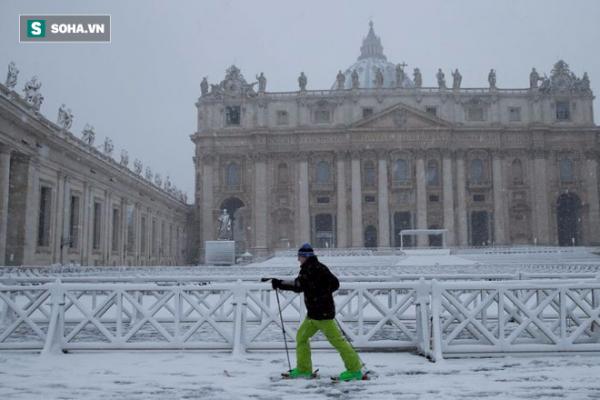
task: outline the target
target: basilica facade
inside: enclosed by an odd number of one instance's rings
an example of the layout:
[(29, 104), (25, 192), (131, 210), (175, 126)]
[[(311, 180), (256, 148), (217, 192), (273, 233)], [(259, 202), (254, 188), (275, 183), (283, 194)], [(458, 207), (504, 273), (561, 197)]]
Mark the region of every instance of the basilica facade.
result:
[[(371, 24), (355, 64), (339, 72), (330, 89), (310, 90), (306, 74), (300, 73), (297, 90), (288, 92), (268, 92), (266, 78), (261, 72), (255, 83), (247, 82), (239, 68), (230, 66), (223, 81), (210, 85), (204, 79), (197, 105), (198, 130), (190, 137), (195, 144), (197, 246), (202, 250), (204, 241), (217, 239), (216, 221), (224, 208), (232, 218), (233, 237), (239, 252), (248, 251), (259, 256), (310, 241), (316, 247), (399, 247), (401, 229), (447, 228), (447, 244), (453, 246), (473, 246), (527, 244), (550, 245), (600, 245), (600, 207), (598, 185), (600, 130), (593, 121), (593, 98), (587, 73), (578, 78), (564, 61), (558, 61), (545, 79), (534, 69), (525, 88), (504, 88), (497, 86), (495, 70), (489, 71), (487, 87), (464, 88), (459, 70), (452, 71), (447, 84), (444, 71), (439, 70), (435, 87), (424, 87), (420, 70), (405, 71), (406, 65), (389, 62)], [(436, 237), (418, 236), (404, 244), (416, 246), (438, 245)]]

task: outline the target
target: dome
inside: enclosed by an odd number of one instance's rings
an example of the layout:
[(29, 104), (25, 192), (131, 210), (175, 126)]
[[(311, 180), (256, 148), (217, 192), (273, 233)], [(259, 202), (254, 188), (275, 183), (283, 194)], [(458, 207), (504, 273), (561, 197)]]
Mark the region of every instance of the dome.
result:
[[(396, 70), (397, 66), (394, 63), (387, 61), (387, 57), (383, 53), (383, 49), (380, 38), (375, 35), (373, 28), (373, 22), (369, 22), (370, 28), (367, 36), (363, 41), (361, 48), (361, 53), (356, 62), (346, 69), (343, 73), (345, 77), (344, 88), (348, 89), (352, 88), (352, 76), (353, 70), (357, 72), (359, 79), (359, 88), (375, 88), (375, 78), (377, 69), (381, 70), (383, 74), (383, 87), (387, 88), (400, 87), (414, 87), (414, 84), (405, 71), (404, 79), (401, 85), (397, 85), (396, 80)], [(337, 89), (337, 79), (332, 85), (331, 89)]]

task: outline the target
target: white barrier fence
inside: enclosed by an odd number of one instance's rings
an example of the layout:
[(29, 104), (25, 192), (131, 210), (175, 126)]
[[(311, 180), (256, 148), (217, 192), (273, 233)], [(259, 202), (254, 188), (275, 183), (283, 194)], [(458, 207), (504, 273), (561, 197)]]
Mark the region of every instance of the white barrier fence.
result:
[[(446, 356), (526, 352), (567, 352), (600, 351), (600, 280), (582, 280), (437, 282), (422, 279), (418, 281), (343, 283), (335, 296), (338, 322), (355, 347), (361, 350), (415, 350), (436, 360)], [(67, 283), (57, 282), (29, 285), (0, 285), (0, 350), (31, 349), (53, 352), (73, 350), (134, 349), (223, 349), (238, 353), (246, 350), (279, 349), (283, 347), (279, 311), (269, 284), (238, 282), (201, 285), (161, 285), (145, 283)], [(305, 314), (302, 297), (292, 292), (280, 292), (281, 306), (287, 340), (293, 348), (296, 331)], [(313, 348), (330, 347), (319, 333), (313, 340)]]

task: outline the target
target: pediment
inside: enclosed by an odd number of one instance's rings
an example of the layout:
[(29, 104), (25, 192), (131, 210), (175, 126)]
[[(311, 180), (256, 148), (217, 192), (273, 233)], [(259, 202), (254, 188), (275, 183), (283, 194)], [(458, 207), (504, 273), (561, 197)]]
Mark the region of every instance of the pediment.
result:
[(452, 127), (450, 123), (433, 115), (406, 105), (400, 103), (360, 120), (353, 124), (353, 128), (380, 128), (389, 129), (438, 128), (447, 128)]

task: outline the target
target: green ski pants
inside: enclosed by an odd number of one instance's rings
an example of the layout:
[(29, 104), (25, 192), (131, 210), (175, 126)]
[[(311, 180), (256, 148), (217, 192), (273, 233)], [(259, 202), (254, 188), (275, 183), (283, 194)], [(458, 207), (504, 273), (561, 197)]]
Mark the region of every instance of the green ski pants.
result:
[(357, 354), (349, 343), (342, 335), (334, 319), (324, 320), (317, 320), (306, 318), (299, 327), (296, 338), (297, 346), (296, 350), (297, 362), (297, 370), (304, 372), (312, 372), (312, 365), (310, 344), (309, 339), (319, 331), (323, 332), (328, 341), (339, 353), (345, 365), (346, 370), (351, 371), (359, 371), (362, 367), (361, 362)]

